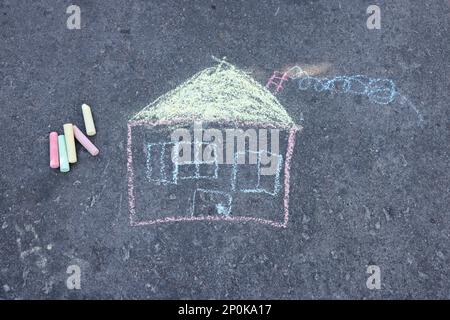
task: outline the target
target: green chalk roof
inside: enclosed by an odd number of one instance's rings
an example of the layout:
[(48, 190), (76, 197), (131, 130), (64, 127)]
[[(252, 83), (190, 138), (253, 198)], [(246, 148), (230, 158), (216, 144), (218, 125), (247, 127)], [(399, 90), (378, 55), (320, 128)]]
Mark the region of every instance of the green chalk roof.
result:
[(245, 73), (232, 65), (222, 60), (217, 66), (206, 69), (198, 73), (179, 86), (160, 97), (133, 116), (131, 120), (172, 120), (177, 119), (196, 120), (212, 122), (253, 122), (285, 126), (295, 124), (290, 116), (272, 93)]

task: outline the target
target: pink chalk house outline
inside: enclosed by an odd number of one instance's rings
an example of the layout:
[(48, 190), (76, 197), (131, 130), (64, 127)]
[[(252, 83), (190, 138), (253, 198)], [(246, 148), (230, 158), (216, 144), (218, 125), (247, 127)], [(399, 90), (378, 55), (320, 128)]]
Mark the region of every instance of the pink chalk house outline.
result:
[[(160, 219), (154, 219), (138, 221), (135, 206), (134, 183), (133, 158), (132, 151), (132, 128), (140, 126), (163, 126), (187, 123), (193, 123), (194, 119), (189, 120), (185, 119), (175, 119), (171, 120), (130, 120), (127, 125), (127, 163), (128, 185), (128, 196), (130, 219), (131, 226), (137, 226), (154, 225), (163, 223), (189, 221), (219, 221), (242, 222), (255, 222), (280, 228), (286, 228), (289, 220), (289, 204), (290, 182), (290, 175), (291, 161), (295, 144), (296, 133), (302, 128), (296, 125), (288, 126), (250, 122), (240, 122), (236, 124), (255, 127), (274, 128), (289, 130), (288, 143), (285, 157), (284, 170), (284, 190), (283, 205), (284, 217), (283, 222), (279, 222), (271, 220), (245, 216), (173, 216)], [(219, 124), (230, 123), (229, 121), (216, 121), (214, 122)]]

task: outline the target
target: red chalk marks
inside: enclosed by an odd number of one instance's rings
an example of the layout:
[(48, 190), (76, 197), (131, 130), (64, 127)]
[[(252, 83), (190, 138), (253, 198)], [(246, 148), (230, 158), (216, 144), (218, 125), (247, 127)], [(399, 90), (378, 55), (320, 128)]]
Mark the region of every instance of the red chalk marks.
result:
[(286, 72), (282, 73), (278, 71), (274, 71), (274, 72), (267, 82), (266, 87), (268, 89), (275, 95), (284, 89), (283, 86), (283, 82), (287, 81), (289, 79), (289, 75), (288, 72)]
[(284, 190), (285, 192), (283, 201), (284, 205), (284, 222), (283, 226), (286, 227), (289, 219), (289, 204), (290, 182), (290, 177), (291, 161), (295, 143), (296, 134), (299, 129), (297, 127), (293, 127), (289, 133), (288, 144), (286, 153), (284, 171), (285, 169), (284, 178)]

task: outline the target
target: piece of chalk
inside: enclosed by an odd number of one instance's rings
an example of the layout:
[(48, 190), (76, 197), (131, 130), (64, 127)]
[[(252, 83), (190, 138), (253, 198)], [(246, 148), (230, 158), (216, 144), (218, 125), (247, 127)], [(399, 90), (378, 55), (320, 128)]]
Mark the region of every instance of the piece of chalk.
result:
[(66, 147), (68, 158), (69, 163), (76, 163), (77, 159), (75, 143), (73, 129), (73, 125), (70, 123), (68, 123), (63, 125), (64, 130), (64, 134), (66, 143)]
[(73, 124), (73, 129), (74, 135), (76, 139), (79, 143), (85, 147), (92, 156), (96, 156), (99, 152), (99, 149), (85, 136), (79, 128), (74, 125)]
[(58, 136), (57, 132), (51, 132), (49, 136), (50, 148), (50, 167), (54, 169), (58, 168), (59, 166), (58, 138)]
[(68, 172), (70, 169), (70, 167), (67, 154), (65, 136), (63, 135), (59, 135), (58, 138), (59, 155), (60, 171), (63, 172)]
[(84, 121), (86, 132), (86, 133), (88, 136), (92, 136), (96, 134), (96, 131), (94, 123), (90, 106), (86, 104), (82, 104), (82, 110)]

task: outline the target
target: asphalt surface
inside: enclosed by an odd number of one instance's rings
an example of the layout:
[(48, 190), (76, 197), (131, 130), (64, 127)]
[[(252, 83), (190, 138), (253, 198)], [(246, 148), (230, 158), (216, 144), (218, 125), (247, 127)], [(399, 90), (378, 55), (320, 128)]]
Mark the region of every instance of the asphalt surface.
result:
[[(76, 1), (81, 9), (81, 30), (67, 30), (67, 1), (25, 1), (0, 0), (0, 299), (43, 298), (195, 298), (305, 298), (360, 299), (385, 298), (450, 298), (449, 141), (449, 1), (381, 1), (381, 30), (366, 29), (366, 9), (373, 1), (132, 1)], [(392, 80), (399, 94), (391, 104), (377, 104), (364, 95), (299, 89), (296, 81), (289, 81), (277, 96), (294, 121), (305, 128), (298, 136), (293, 157), (291, 177), (290, 221), (286, 229), (251, 223), (189, 222), (137, 227), (130, 226), (127, 187), (127, 120), (145, 105), (180, 84), (195, 73), (216, 63), (210, 56), (226, 59), (264, 85), (274, 71), (300, 64), (320, 77), (361, 75)], [(82, 123), (81, 103), (92, 105), (98, 133), (93, 140), (102, 153), (94, 158), (79, 147), (79, 163), (66, 175), (48, 167), (48, 133), (66, 122)], [(66, 285), (67, 267), (74, 264), (81, 268), (81, 290), (69, 290)], [(366, 285), (368, 265), (379, 265), (381, 272), (381, 290), (369, 290)]]

